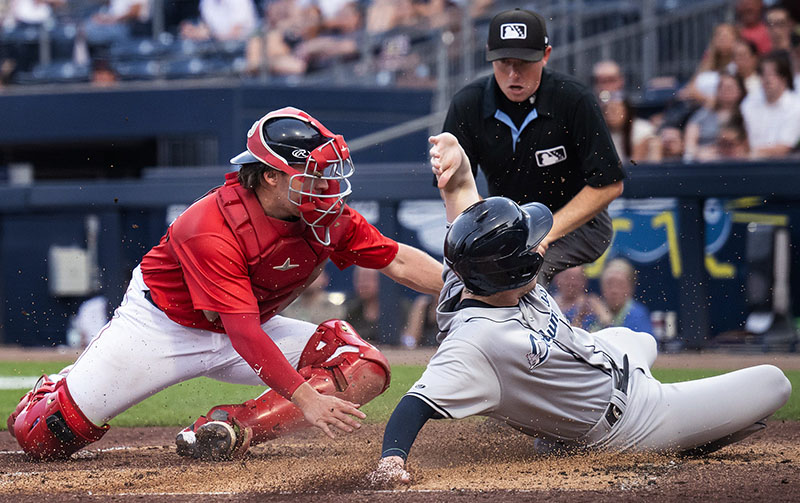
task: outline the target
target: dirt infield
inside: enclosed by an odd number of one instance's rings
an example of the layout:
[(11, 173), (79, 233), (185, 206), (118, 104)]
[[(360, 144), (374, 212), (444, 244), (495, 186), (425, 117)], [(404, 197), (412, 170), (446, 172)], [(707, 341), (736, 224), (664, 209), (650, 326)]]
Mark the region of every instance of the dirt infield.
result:
[[(506, 428), (489, 427), (480, 419), (461, 421), (432, 421), (422, 430), (412, 452), (409, 465), (414, 479), (410, 488), (392, 491), (375, 491), (364, 480), (379, 456), (383, 425), (367, 425), (351, 436), (340, 435), (333, 442), (312, 430), (254, 447), (243, 460), (219, 463), (198, 462), (177, 457), (173, 442), (176, 428), (114, 428), (100, 442), (66, 462), (36, 463), (26, 459), (8, 433), (0, 432), (0, 501), (28, 502), (53, 501), (227, 501), (382, 502), (386, 501), (415, 502), (454, 501), (465, 503), (519, 501), (675, 501), (800, 501), (800, 422), (770, 421), (767, 430), (705, 458), (683, 458), (678, 456), (586, 453), (558, 457), (534, 455), (530, 438)], [(660, 357), (657, 367), (734, 368), (769, 362), (787, 370), (800, 368), (800, 358), (794, 355), (768, 354), (750, 355), (686, 354)], [(405, 352), (385, 351), (393, 363), (425, 363), (428, 352)]]
[(407, 501), (411, 502), (456, 501), (466, 503), (492, 501), (612, 501), (642, 499), (653, 501), (799, 501), (800, 489), (800, 424), (793, 422), (771, 422), (766, 431), (705, 458), (685, 458), (657, 455), (581, 454), (564, 457), (543, 457), (532, 454), (530, 438), (508, 429), (487, 428), (481, 421), (431, 422), (422, 430), (409, 462), (415, 482), (405, 491), (371, 491), (364, 479), (379, 455), (382, 425), (368, 425), (355, 434), (332, 441), (311, 431), (254, 447), (246, 459), (220, 463), (197, 462), (177, 457), (172, 443), (175, 428), (112, 429), (94, 448), (67, 462), (32, 463), (19, 453), (9, 434), (2, 432), (0, 460), (0, 501), (41, 502), (43, 494), (56, 501), (124, 501), (144, 498), (149, 501), (274, 501), (295, 500), (328, 502), (361, 501)]

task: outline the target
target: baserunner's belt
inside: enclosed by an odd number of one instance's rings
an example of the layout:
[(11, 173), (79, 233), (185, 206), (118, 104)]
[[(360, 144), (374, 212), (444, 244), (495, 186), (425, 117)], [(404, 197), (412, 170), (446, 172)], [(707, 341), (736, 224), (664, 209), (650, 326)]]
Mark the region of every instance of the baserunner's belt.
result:
[(597, 424), (593, 427), (582, 437), (578, 441), (587, 445), (593, 444), (599, 441), (607, 435), (613, 427), (621, 418), (625, 411), (627, 404), (627, 396), (629, 380), (629, 363), (628, 356), (624, 354), (623, 361), (623, 365), (621, 369), (617, 366), (615, 362), (611, 361), (612, 370), (613, 388), (609, 403), (604, 413), (601, 417)]

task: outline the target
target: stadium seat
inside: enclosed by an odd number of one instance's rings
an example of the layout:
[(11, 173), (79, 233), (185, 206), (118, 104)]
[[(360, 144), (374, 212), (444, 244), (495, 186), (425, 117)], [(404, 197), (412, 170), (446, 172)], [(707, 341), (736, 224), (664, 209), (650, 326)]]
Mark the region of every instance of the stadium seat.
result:
[(117, 61), (134, 60), (150, 60), (165, 56), (171, 51), (172, 40), (154, 40), (150, 38), (138, 38), (134, 39), (128, 39), (116, 42), (110, 48), (108, 53), (110, 58)]
[(70, 83), (90, 82), (90, 69), (88, 65), (78, 65), (70, 61), (58, 61), (48, 64), (37, 64), (31, 72), (20, 72), (16, 78), (17, 83), (24, 84)]
[(130, 61), (114, 61), (111, 65), (118, 79), (126, 81), (135, 80), (151, 80), (159, 78), (162, 76), (161, 66), (159, 62), (152, 60), (134, 60)]

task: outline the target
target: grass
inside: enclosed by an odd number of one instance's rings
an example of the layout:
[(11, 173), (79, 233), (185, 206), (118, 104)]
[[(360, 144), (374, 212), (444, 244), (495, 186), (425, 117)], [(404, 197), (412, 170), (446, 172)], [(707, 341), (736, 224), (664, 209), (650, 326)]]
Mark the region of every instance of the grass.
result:
[[(171, 387), (158, 393), (111, 420), (111, 426), (184, 426), (190, 424), (197, 416), (206, 413), (212, 406), (228, 403), (239, 403), (258, 396), (264, 388), (256, 386), (245, 386), (222, 383), (205, 378), (197, 378)], [(386, 392), (362, 408), (368, 417), (366, 422), (379, 423), (387, 420), (397, 402), (423, 372), (423, 366), (395, 366), (392, 370), (392, 384)], [(65, 366), (67, 362), (46, 362), (32, 363), (0, 362), (0, 376), (28, 376), (56, 372)], [(786, 371), (794, 390), (788, 403), (774, 415), (777, 419), (800, 420), (800, 371)], [(724, 372), (719, 371), (692, 369), (657, 369), (652, 373), (663, 382), (676, 382), (713, 376)], [(5, 429), (5, 420), (26, 390), (0, 390), (0, 429)]]

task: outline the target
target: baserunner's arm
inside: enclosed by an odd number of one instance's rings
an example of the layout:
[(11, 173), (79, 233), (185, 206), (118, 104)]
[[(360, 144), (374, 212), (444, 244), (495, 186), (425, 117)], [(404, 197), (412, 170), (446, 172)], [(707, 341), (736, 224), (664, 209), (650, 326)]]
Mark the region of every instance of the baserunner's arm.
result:
[(447, 222), (451, 222), (465, 209), (481, 199), (479, 195), (468, 157), (454, 135), (450, 133), (443, 133), (438, 135), (430, 137), (429, 141), (432, 145), (430, 152), (431, 168), (437, 179), (437, 185), (446, 208)]

